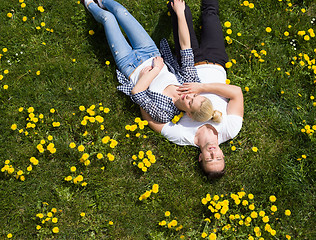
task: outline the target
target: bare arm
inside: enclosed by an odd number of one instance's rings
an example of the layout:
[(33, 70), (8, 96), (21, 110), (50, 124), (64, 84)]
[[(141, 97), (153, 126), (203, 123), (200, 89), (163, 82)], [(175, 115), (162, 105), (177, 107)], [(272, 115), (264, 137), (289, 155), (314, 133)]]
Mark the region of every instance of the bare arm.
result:
[(154, 131), (159, 133), (161, 132), (163, 127), (166, 124), (164, 123), (160, 123), (156, 121), (154, 121), (150, 115), (144, 110), (141, 107), (140, 109), (142, 116), (143, 119), (148, 121), (148, 124), (150, 128), (154, 130)]
[(237, 115), (243, 117), (244, 110), (243, 95), (241, 88), (237, 86), (220, 83), (184, 83), (183, 85), (178, 88), (178, 91), (182, 93), (195, 93), (199, 94), (202, 93), (210, 93), (218, 95), (229, 99), (229, 101), (227, 107), (227, 114), (232, 115)]
[(133, 95), (146, 90), (149, 86), (153, 80), (159, 73), (163, 67), (164, 63), (163, 64), (163, 60), (161, 57), (156, 57), (154, 60), (154, 62), (153, 66), (149, 66), (144, 68), (140, 73), (140, 76), (136, 84), (132, 90), (131, 93)]
[(178, 29), (179, 41), (181, 49), (183, 50), (191, 48), (190, 35), (188, 27), (185, 16), (185, 1), (183, 0), (174, 0), (174, 2), (171, 2), (171, 5), (177, 16), (178, 22)]

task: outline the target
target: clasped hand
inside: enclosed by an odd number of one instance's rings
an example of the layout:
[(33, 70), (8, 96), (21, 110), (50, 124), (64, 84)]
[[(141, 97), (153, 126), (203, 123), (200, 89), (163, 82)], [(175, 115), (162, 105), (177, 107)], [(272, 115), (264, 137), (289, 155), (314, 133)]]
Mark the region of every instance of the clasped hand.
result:
[(191, 93), (195, 94), (199, 94), (203, 92), (203, 88), (201, 83), (193, 82), (191, 83), (185, 83), (177, 88), (177, 91), (179, 95), (184, 94), (191, 94)]
[(163, 58), (161, 57), (155, 57), (153, 60), (153, 65), (151, 66), (144, 67), (140, 72), (139, 77), (140, 77), (147, 73), (151, 71), (155, 68), (158, 68), (160, 72), (164, 65)]
[(185, 1), (183, 0), (173, 0), (175, 1), (171, 2), (171, 5), (174, 11), (177, 15), (180, 13), (184, 13), (185, 7)]

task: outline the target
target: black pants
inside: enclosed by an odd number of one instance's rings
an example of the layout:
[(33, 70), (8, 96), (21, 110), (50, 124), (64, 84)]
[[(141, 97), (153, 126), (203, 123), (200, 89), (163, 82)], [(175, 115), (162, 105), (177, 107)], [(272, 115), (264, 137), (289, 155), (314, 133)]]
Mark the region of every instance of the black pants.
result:
[[(203, 61), (207, 61), (213, 63), (217, 63), (225, 67), (226, 62), (228, 62), (228, 58), (227, 54), (225, 50), (225, 46), (223, 34), (218, 14), (219, 12), (218, 0), (202, 0), (202, 21), (201, 40), (201, 44), (199, 45), (196, 35), (194, 31), (192, 16), (190, 9), (186, 4), (185, 11), (185, 15), (189, 30), (191, 42), (191, 46), (193, 50), (195, 63)], [(175, 43), (175, 49), (178, 62), (180, 61), (180, 46), (178, 32), (178, 24), (177, 17), (171, 6), (170, 1), (168, 5), (171, 14), (172, 20), (174, 41)]]

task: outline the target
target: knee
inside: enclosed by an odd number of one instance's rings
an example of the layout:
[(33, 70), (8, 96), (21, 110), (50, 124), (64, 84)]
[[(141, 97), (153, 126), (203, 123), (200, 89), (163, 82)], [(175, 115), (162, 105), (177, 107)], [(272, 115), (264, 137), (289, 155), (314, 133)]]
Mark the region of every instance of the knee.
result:
[(210, 0), (203, 0), (202, 5), (202, 12), (206, 14), (211, 14), (218, 15), (219, 11), (219, 8), (218, 1)]
[(111, 11), (115, 16), (119, 16), (120, 15), (125, 16), (129, 14), (128, 10), (123, 6), (122, 5), (118, 5), (114, 7)]
[(105, 11), (103, 11), (101, 15), (100, 13), (100, 17), (99, 15), (101, 21), (104, 22), (112, 21), (116, 19), (115, 18), (114, 16), (111, 12)]

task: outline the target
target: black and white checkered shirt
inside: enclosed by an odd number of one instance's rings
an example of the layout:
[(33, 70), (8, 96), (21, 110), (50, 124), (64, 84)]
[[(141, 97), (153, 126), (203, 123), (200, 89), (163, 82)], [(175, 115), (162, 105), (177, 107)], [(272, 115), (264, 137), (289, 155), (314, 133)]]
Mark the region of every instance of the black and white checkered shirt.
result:
[[(168, 122), (172, 120), (174, 116), (180, 114), (180, 111), (176, 107), (173, 102), (171, 98), (165, 95), (148, 90), (143, 91), (133, 95), (132, 96), (131, 92), (135, 85), (130, 81), (117, 69), (117, 74), (118, 80), (122, 85), (118, 86), (117, 89), (123, 92), (127, 95), (131, 97), (132, 101), (138, 104), (156, 121), (164, 123)], [(164, 62), (168, 68), (168, 70), (176, 76), (179, 83), (182, 84), (186, 82), (200, 82), (200, 79), (198, 77), (196, 68), (194, 66), (194, 57), (192, 49), (180, 50), (181, 57), (181, 61), (182, 65), (181, 68), (174, 58), (171, 52), (170, 48), (166, 39), (162, 39), (160, 43), (160, 49), (161, 55), (164, 60)]]

